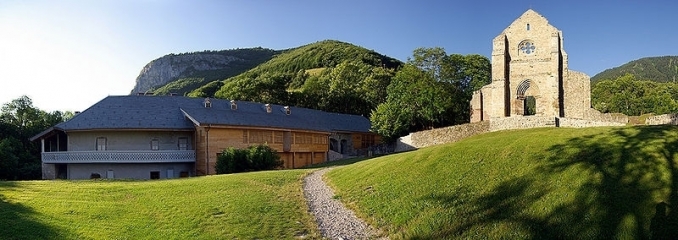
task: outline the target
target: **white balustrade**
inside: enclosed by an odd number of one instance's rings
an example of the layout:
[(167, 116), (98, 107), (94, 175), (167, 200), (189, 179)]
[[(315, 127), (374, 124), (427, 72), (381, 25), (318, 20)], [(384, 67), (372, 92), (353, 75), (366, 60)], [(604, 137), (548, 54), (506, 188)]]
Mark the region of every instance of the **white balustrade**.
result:
[(54, 152), (46, 152), (42, 153), (42, 159), (43, 163), (156, 163), (179, 162), (195, 162), (195, 151), (189, 150), (177, 150), (165, 151), (159, 150), (161, 151), (76, 151)]

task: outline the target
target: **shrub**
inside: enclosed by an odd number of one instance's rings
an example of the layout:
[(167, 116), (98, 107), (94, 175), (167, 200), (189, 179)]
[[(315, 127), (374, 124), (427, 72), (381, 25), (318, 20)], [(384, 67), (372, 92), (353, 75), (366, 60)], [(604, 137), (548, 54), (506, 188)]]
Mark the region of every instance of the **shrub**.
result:
[(246, 149), (236, 149), (232, 147), (225, 150), (218, 156), (215, 168), (217, 174), (235, 173), (251, 171), (270, 170), (281, 167), (283, 163), (276, 151), (266, 145), (259, 145), (255, 146), (251, 146)]

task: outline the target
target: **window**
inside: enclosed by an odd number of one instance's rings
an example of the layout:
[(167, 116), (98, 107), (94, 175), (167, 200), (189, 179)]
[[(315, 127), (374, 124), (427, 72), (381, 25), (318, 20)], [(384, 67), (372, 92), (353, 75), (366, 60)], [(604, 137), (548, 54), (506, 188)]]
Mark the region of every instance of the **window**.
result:
[(247, 130), (243, 130), (243, 143), (248, 143), (248, 138), (249, 140), (248, 136), (248, 132)]
[(182, 137), (178, 138), (178, 149), (181, 150), (187, 150), (188, 148), (188, 139), (185, 137)]
[(159, 150), (159, 143), (158, 139), (155, 139), (151, 140), (151, 150)]
[(160, 179), (160, 172), (158, 171), (151, 171), (150, 174), (150, 179)]
[(530, 29), (530, 24), (528, 23), (526, 27), (528, 32)]
[(106, 145), (107, 139), (104, 137), (98, 137), (96, 140), (96, 150), (99, 151), (106, 151)]
[(529, 55), (534, 53), (536, 49), (535, 44), (528, 40), (524, 40), (526, 41), (521, 42), (518, 47), (520, 52), (524, 54)]

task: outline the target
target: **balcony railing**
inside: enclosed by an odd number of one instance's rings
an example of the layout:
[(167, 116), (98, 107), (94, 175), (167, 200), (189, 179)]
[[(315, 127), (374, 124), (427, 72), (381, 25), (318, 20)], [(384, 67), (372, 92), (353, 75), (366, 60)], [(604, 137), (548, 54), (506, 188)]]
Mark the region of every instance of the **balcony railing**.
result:
[(174, 150), (170, 151), (76, 151), (54, 152), (46, 152), (42, 153), (42, 159), (43, 163), (146, 163), (191, 162), (195, 162), (195, 151), (191, 150)]

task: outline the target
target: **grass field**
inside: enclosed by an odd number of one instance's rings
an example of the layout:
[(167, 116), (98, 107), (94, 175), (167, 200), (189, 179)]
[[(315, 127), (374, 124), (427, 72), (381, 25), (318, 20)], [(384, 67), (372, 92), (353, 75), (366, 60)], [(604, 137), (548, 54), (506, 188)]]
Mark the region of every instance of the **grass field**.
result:
[(460, 238), (479, 239), (644, 239), (664, 234), (678, 234), (678, 209), (670, 212), (670, 206), (678, 203), (678, 127), (667, 126), (571, 129), (563, 128), (550, 128), (487, 133), (455, 143), (426, 148), (411, 152), (387, 156), (359, 162), (328, 172), (325, 177), (342, 201), (357, 211), (358, 215), (383, 230), (393, 238), (418, 239)]
[(301, 186), (301, 180), (310, 170), (290, 170), (213, 176), (184, 179), (151, 181), (38, 181), (0, 182), (0, 239), (235, 239), (288, 239), (304, 236), (308, 238), (318, 238), (319, 234), (312, 216), (308, 214)]
[[(642, 239), (678, 233), (678, 208), (671, 212), (671, 206), (678, 204), (678, 126), (644, 126), (638, 127), (570, 129), (566, 128), (550, 128), (497, 132), (475, 136), (456, 143), (431, 147), (372, 159), (355, 159), (316, 166), (344, 165), (327, 173), (325, 177), (339, 198), (360, 216), (394, 239), (434, 239), (449, 238), (486, 239)], [(302, 190), (302, 179), (312, 169), (299, 169), (153, 181), (34, 181), (0, 182), (0, 239), (267, 239), (320, 238), (312, 216), (308, 213)]]

